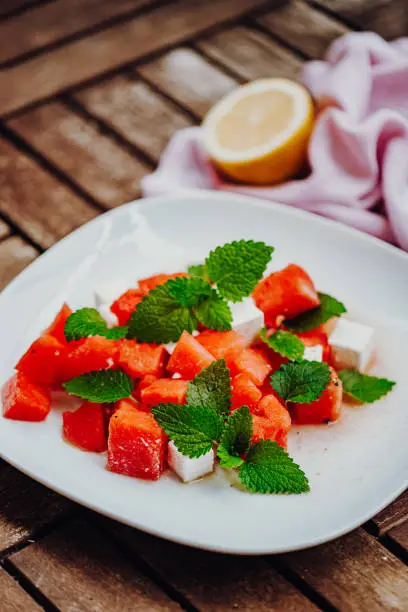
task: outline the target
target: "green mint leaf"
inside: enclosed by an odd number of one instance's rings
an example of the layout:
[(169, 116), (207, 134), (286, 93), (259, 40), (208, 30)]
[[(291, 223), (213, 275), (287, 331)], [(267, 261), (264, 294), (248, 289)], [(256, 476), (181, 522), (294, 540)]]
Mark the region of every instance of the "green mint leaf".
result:
[(133, 389), (133, 384), (130, 377), (120, 370), (101, 370), (80, 375), (63, 384), (63, 386), (69, 394), (74, 395), (91, 402), (100, 403), (112, 403), (122, 399), (130, 397)]
[(155, 406), (151, 410), (157, 422), (164, 431), (174, 442), (177, 448), (182, 454), (192, 458), (196, 458), (201, 456), (208, 452), (212, 447), (214, 443), (218, 441), (222, 433), (222, 419), (215, 411), (208, 407), (200, 406), (180, 405), (168, 403)]
[(210, 281), (210, 279), (207, 272), (205, 264), (200, 264), (196, 265), (192, 265), (188, 267), (188, 273), (190, 277), (196, 277), (201, 278), (207, 281)]
[(241, 240), (226, 244), (210, 252), (205, 263), (208, 274), (212, 282), (216, 283), (218, 289), (222, 296), (228, 300), (235, 302), (239, 302), (245, 297), (251, 294), (257, 283), (263, 275), (274, 249), (262, 242), (258, 242)]
[(224, 447), (220, 445), (217, 451), (217, 455), (220, 460), (220, 466), (226, 469), (235, 469), (240, 467), (244, 462), (242, 458), (238, 456), (230, 455)]
[(100, 335), (105, 335), (108, 328), (106, 322), (100, 314), (95, 308), (88, 308), (86, 307), (73, 312), (68, 318), (65, 324), (64, 331), (67, 341), (78, 340), (89, 336)]
[(176, 302), (179, 306), (191, 308), (199, 305), (206, 297), (210, 296), (213, 290), (209, 282), (197, 277), (190, 278), (186, 277), (179, 277), (166, 282), (168, 293)]
[(192, 381), (188, 383), (187, 396), (187, 404), (194, 406), (199, 406), (209, 408), (215, 412), (224, 415), (229, 414), (231, 403), (231, 385), (230, 372), (226, 365), (225, 360), (221, 360), (214, 362), (204, 369)]
[(319, 306), (295, 317), (295, 318), (285, 320), (284, 325), (289, 329), (299, 332), (306, 332), (315, 329), (327, 321), (334, 316), (339, 316), (346, 312), (344, 304), (329, 295), (322, 293), (318, 293), (321, 303)]
[(117, 340), (122, 339), (127, 337), (128, 333), (128, 327), (126, 326), (117, 326), (106, 330), (105, 334), (102, 334), (108, 339)]
[(128, 337), (136, 339), (142, 342), (155, 343), (164, 343), (177, 341), (184, 330), (191, 332), (195, 330), (197, 326), (197, 319), (188, 306), (180, 306), (176, 298), (169, 293), (169, 284), (175, 281), (168, 281), (168, 282), (155, 288), (139, 303), (137, 308), (131, 315), (128, 325), (129, 330)]
[(253, 492), (268, 494), (298, 494), (306, 492), (310, 490), (308, 480), (304, 473), (283, 448), (276, 443), (269, 440), (261, 440), (251, 446), (245, 462), (240, 468), (238, 473), (242, 482), (247, 489)]
[(271, 375), (271, 382), (273, 387), (284, 401), (288, 401), (300, 403), (309, 403), (318, 399), (327, 386), (330, 380), (330, 372), (329, 367), (325, 362), (305, 361), (285, 364)]
[(231, 329), (232, 320), (233, 318), (231, 310), (227, 302), (217, 293), (215, 289), (212, 289), (211, 295), (195, 308), (195, 313), (198, 319), (205, 327), (218, 331), (226, 331)]
[(391, 391), (393, 387), (396, 383), (385, 378), (380, 378), (360, 373), (354, 370), (345, 369), (339, 372), (339, 376), (342, 382), (344, 392), (354, 398), (364, 403), (371, 403), (381, 398)]
[(224, 428), (218, 449), (217, 454), (220, 460), (220, 466), (233, 469), (240, 466), (243, 462), (240, 456), (247, 453), (249, 449), (253, 431), (252, 420), (252, 416), (247, 406), (242, 406), (231, 414), (225, 424)]
[(302, 359), (304, 354), (304, 344), (297, 336), (287, 331), (279, 330), (268, 336), (266, 328), (263, 328), (260, 332), (261, 339), (272, 349), (284, 357), (294, 361)]

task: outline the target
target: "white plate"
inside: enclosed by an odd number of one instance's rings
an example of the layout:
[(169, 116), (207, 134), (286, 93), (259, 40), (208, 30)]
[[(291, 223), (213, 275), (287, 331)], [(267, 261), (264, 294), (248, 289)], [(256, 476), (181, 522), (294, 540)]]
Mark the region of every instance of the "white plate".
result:
[(176, 271), (190, 262), (199, 261), (214, 246), (239, 238), (263, 240), (276, 248), (271, 268), (278, 268), (293, 260), (308, 269), (319, 288), (342, 300), (363, 319), (377, 322), (378, 372), (399, 382), (391, 394), (374, 405), (346, 410), (341, 421), (331, 426), (294, 428), (289, 435), (289, 451), (309, 476), (312, 493), (299, 496), (259, 496), (235, 490), (220, 474), (191, 485), (182, 485), (168, 473), (156, 484), (108, 473), (104, 468), (105, 456), (82, 452), (63, 442), (61, 435), (61, 414), (54, 410), (45, 423), (21, 423), (0, 418), (0, 453), (5, 460), (49, 487), (94, 510), (151, 533), (186, 544), (219, 551), (254, 554), (288, 551), (315, 545), (345, 533), (373, 516), (406, 488), (408, 469), (406, 434), (408, 427), (408, 378), (406, 374), (406, 349), (408, 342), (408, 256), (401, 251), (345, 227), (296, 210), (236, 196), (201, 192), (132, 203), (99, 217), (55, 246), (21, 274), (0, 296), (0, 383), (10, 377), (15, 361), (52, 318), (64, 299), (74, 308), (93, 304), (92, 289), (110, 281), (116, 287), (129, 286), (139, 277), (162, 271)]

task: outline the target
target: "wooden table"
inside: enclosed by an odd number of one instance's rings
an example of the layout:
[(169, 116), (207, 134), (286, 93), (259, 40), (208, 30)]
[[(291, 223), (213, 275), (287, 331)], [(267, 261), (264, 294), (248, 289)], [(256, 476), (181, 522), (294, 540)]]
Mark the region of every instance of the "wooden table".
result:
[[(1, 287), (55, 241), (102, 212), (139, 196), (139, 179), (152, 170), (172, 132), (200, 121), (207, 109), (221, 96), (248, 79), (273, 75), (296, 77), (305, 60), (321, 57), (331, 40), (353, 29), (372, 29), (388, 39), (408, 34), (407, 0), (292, 0), (287, 3), (259, 0), (1, 0), (0, 9), (0, 279)], [(167, 611), (180, 609), (224, 612), (228, 610), (330, 610), (361, 611), (408, 610), (408, 493), (364, 526), (337, 541), (303, 552), (263, 558), (231, 557), (201, 552), (169, 543), (101, 518), (40, 486), (7, 465), (0, 462), (0, 612), (49, 610), (111, 612), (132, 610)]]

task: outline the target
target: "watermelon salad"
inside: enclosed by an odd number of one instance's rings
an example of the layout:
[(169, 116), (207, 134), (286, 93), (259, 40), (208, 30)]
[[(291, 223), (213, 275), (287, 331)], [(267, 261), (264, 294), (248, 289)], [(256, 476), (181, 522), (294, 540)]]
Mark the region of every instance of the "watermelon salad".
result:
[[(292, 424), (325, 427), (341, 419), (344, 394), (355, 403), (370, 403), (387, 394), (395, 383), (368, 374), (374, 358), (374, 329), (347, 318), (345, 306), (335, 298), (318, 291), (307, 271), (295, 263), (266, 274), (274, 249), (261, 242), (239, 240), (213, 249), (203, 263), (195, 264), (184, 271), (141, 279), (110, 304), (96, 290), (94, 306), (73, 311), (65, 302), (47, 329), (34, 341), (15, 366), (15, 372), (2, 389), (3, 418), (39, 422), (48, 418), (55, 390), (82, 399), (79, 408), (62, 412), (61, 432), (65, 440), (84, 452), (107, 453), (106, 469), (118, 474), (155, 481), (170, 469), (184, 482), (190, 482), (212, 473), (218, 467), (234, 471), (247, 491), (262, 493), (304, 493), (310, 489), (307, 477), (286, 451)], [(237, 317), (237, 305), (248, 315)]]

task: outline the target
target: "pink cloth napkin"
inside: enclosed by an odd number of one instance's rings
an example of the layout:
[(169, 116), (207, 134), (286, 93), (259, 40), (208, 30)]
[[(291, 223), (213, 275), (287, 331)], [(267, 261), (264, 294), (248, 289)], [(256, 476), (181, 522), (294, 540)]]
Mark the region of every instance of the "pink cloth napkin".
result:
[(154, 196), (176, 190), (196, 188), (217, 189), (260, 197), (304, 209), (344, 223), (383, 239), (397, 244), (408, 251), (408, 37), (388, 43), (374, 33), (350, 33), (335, 41), (330, 48), (324, 61), (313, 61), (306, 64), (301, 78), (323, 110), (319, 116), (309, 146), (310, 175), (305, 179), (291, 181), (275, 187), (257, 187), (228, 183), (220, 178), (209, 163), (200, 141), (200, 128), (187, 128), (175, 134), (164, 153), (157, 170), (142, 181), (143, 195)]

